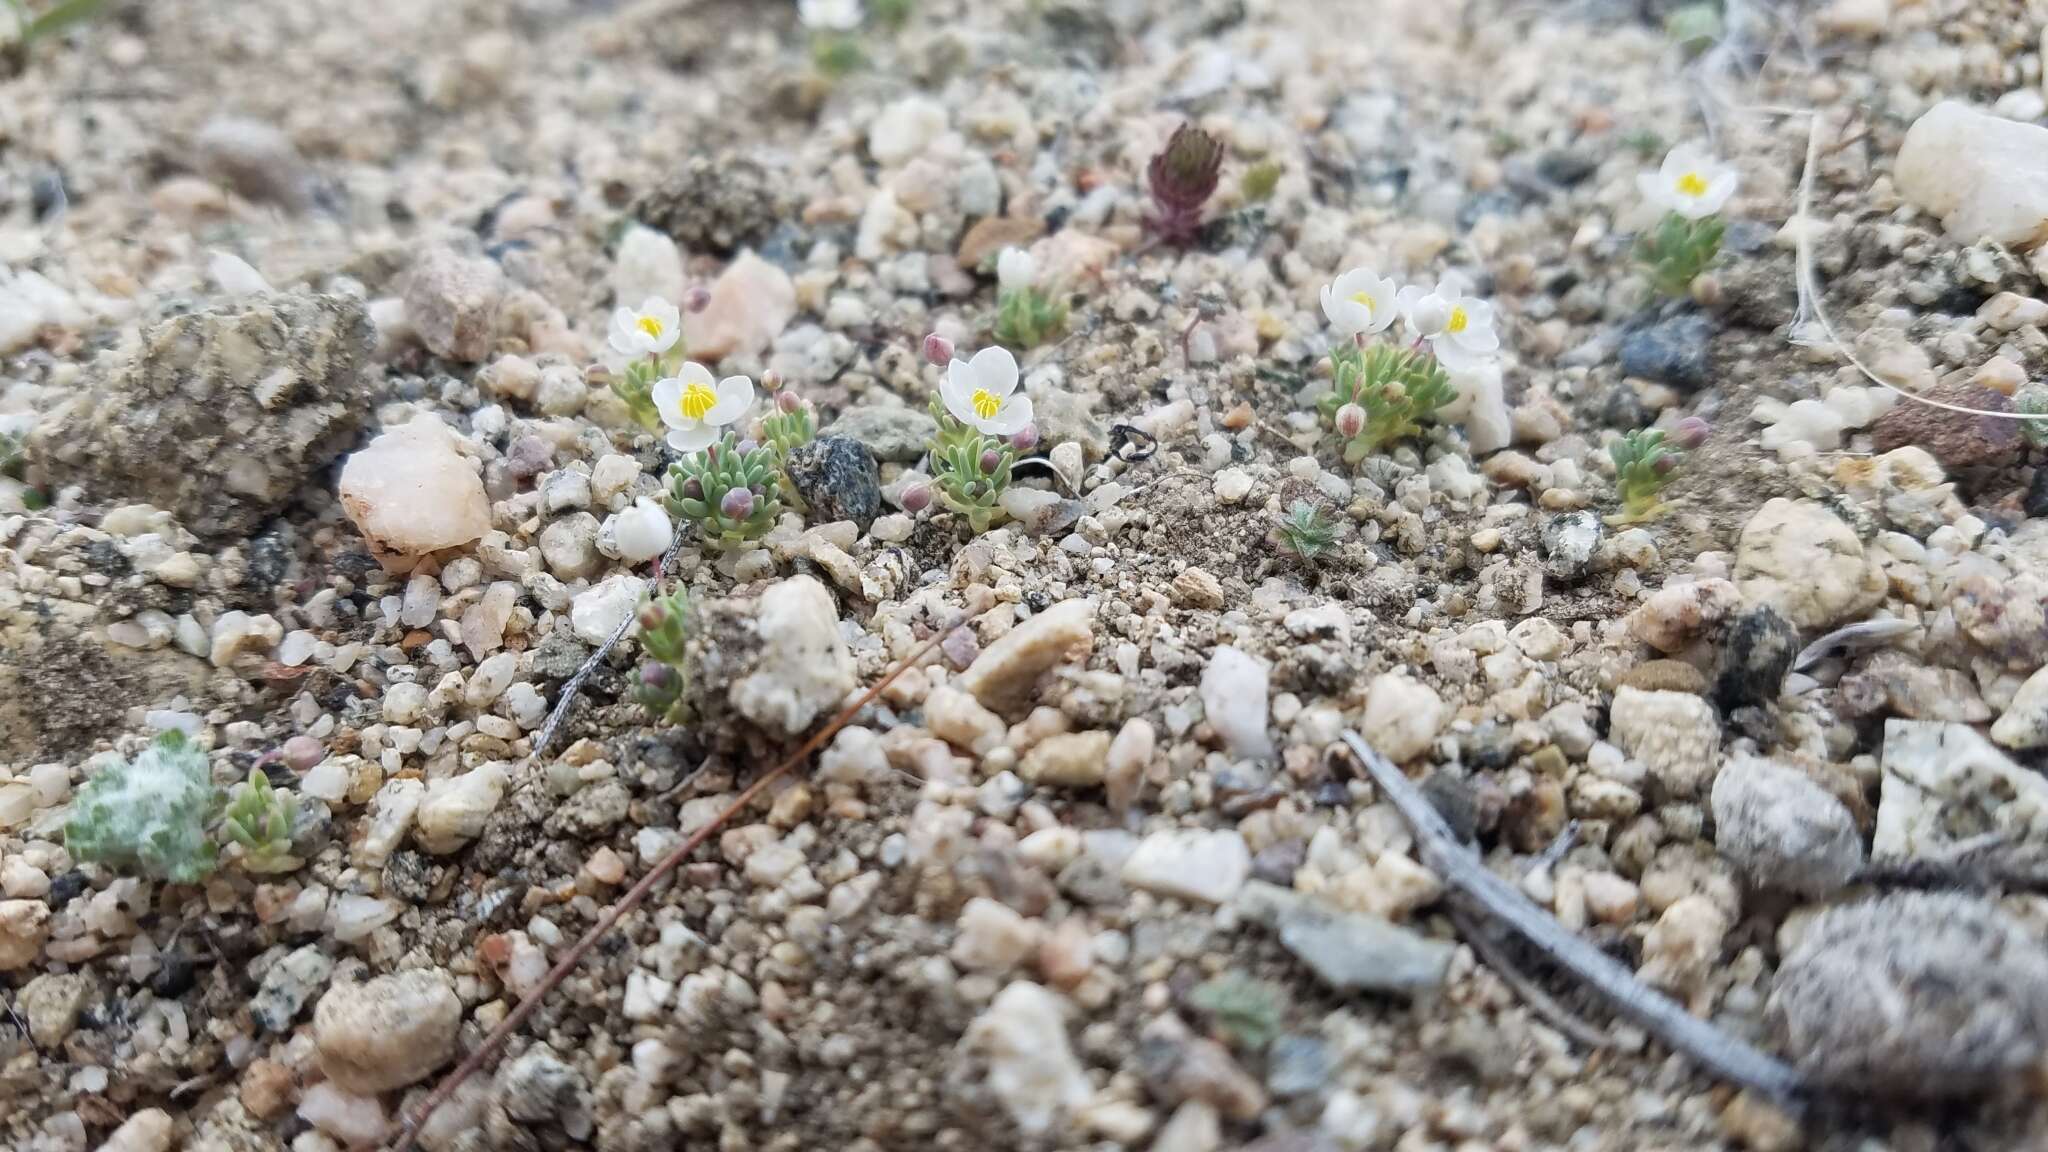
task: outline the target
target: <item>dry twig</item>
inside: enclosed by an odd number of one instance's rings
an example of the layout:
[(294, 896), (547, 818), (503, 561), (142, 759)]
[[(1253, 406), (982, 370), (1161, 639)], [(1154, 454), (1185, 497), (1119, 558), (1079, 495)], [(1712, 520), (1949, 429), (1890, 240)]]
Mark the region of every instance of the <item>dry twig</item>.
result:
[(1423, 794), (1394, 764), (1376, 752), (1356, 732), (1346, 731), (1343, 740), (1386, 797), (1403, 816), (1416, 837), (1422, 862), (1490, 918), (1512, 928), (1551, 961), (1601, 995), (1616, 1011), (1712, 1073), (1753, 1090), (1786, 1108), (1796, 1108), (1801, 1085), (1797, 1073), (1783, 1062), (1690, 1015), (1682, 1006), (1647, 986), (1616, 960), (1567, 930), (1490, 870), (1469, 847), (1460, 842)]
[[(598, 920), (454, 1071), (445, 1077), (409, 1119), (390, 1152), (409, 1152), (428, 1120), (473, 1075), (491, 1060), (552, 991), (577, 967), (585, 956), (623, 917), (643, 902), (652, 889), (731, 819), (814, 754), (905, 671), (914, 666), (956, 628), (972, 620), (971, 614), (941, 628), (779, 763), (755, 781), (713, 819), (669, 852)], [(586, 673), (618, 637), (613, 637), (578, 675)], [(545, 745), (537, 742), (534, 755)], [(571, 695), (565, 687), (564, 703)]]

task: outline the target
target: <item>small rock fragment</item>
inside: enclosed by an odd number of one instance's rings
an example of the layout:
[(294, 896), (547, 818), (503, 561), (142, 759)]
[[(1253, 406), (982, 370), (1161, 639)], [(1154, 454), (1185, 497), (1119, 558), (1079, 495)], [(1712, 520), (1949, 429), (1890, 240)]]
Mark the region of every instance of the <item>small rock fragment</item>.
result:
[(864, 533), (882, 509), (878, 467), (874, 455), (859, 441), (836, 436), (822, 436), (798, 447), (789, 454), (787, 469), (791, 483), (809, 511), (809, 519), (813, 524), (851, 521)]
[(1711, 803), (1716, 826), (1715, 847), (1757, 885), (1809, 897), (1823, 897), (1847, 885), (1863, 866), (1863, 845), (1853, 817), (1841, 801), (1798, 771), (1756, 756), (1736, 756), (1721, 768), (1712, 786)]
[(1921, 115), (1907, 132), (1894, 165), (1893, 178), (1900, 195), (1941, 220), (1950, 236), (1965, 245), (1986, 237), (2004, 244), (2028, 248), (2048, 235), (2048, 129), (1984, 113), (1956, 101), (1942, 101)]
[(1049, 1132), (1061, 1117), (1088, 1102), (1093, 1088), (1069, 1045), (1065, 1027), (1066, 1000), (1036, 983), (1021, 980), (1009, 983), (968, 1027), (961, 1041), (962, 1051), (985, 1058), (989, 1069), (988, 1086), (1027, 1136)]
[(1680, 799), (1704, 796), (1714, 777), (1721, 730), (1710, 703), (1693, 694), (1623, 687), (1616, 691), (1610, 714), (1610, 739), (1631, 757), (1641, 762), (1668, 796)]
[(372, 1095), (417, 1082), (452, 1058), (463, 1009), (450, 981), (438, 970), (414, 969), (353, 984), (337, 985), (324, 994), (315, 1009), (314, 1031), (322, 1072), (345, 1089), (363, 1095)]
[(1110, 732), (1094, 730), (1090, 731), (1057, 734), (1041, 740), (1027, 752), (1018, 768), (1019, 775), (1025, 780), (1038, 785), (1079, 789), (1097, 786), (1103, 782), (1107, 769), (1107, 756), (1112, 742)]
[(496, 334), (498, 309), (505, 292), (504, 276), (496, 264), (488, 259), (467, 257), (445, 248), (431, 248), (415, 261), (405, 296), (406, 320), (432, 354), (463, 363), (478, 363), (490, 357)]
[(1214, 905), (1227, 903), (1249, 877), (1251, 860), (1242, 835), (1233, 830), (1180, 829), (1155, 832), (1141, 841), (1122, 866), (1121, 879), (1130, 886), (1163, 895)]
[(455, 446), (452, 436), (437, 418), (428, 413), (381, 435), (346, 461), (340, 478), (340, 498), (345, 512), (380, 558), (401, 561), (479, 540), (490, 528), (490, 506), (479, 475)]
[(1225, 645), (1213, 650), (1199, 686), (1205, 716), (1232, 756), (1244, 758), (1269, 758), (1275, 753), (1268, 731), (1268, 672), (1264, 664), (1237, 648)]
[(1359, 724), (1361, 736), (1377, 751), (1396, 762), (1412, 760), (1428, 750), (1445, 721), (1445, 706), (1435, 691), (1427, 685), (1398, 672), (1388, 672), (1376, 677), (1368, 689), (1366, 705)]
[(1746, 601), (1768, 603), (1799, 629), (1824, 629), (1870, 610), (1882, 601), (1888, 580), (1876, 560), (1868, 559), (1852, 528), (1815, 502), (1778, 497), (1767, 502), (1742, 529), (1733, 576)]
[(1069, 652), (1092, 640), (1095, 600), (1070, 599), (1054, 605), (1014, 627), (983, 650), (972, 665), (959, 678), (959, 684), (991, 708), (1002, 710), (1027, 703), (1039, 677), (1066, 658)]

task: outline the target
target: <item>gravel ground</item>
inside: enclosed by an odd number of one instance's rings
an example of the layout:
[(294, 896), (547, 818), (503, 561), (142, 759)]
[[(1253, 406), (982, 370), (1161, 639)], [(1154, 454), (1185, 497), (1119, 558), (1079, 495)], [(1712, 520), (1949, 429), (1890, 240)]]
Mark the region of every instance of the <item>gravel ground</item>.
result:
[[(1732, 0), (1697, 43), (1675, 33), (1712, 6), (1231, 0), (872, 0), (854, 29), (830, 30), (833, 4), (704, 0), (328, 5), (113, 1), (94, 19), (0, 61), (0, 435), (0, 731), (0, 1146), (34, 1152), (388, 1147), (400, 1121), (640, 876), (852, 697), (970, 613), (806, 765), (732, 820), (604, 939), (420, 1136), (429, 1150), (855, 1148), (2020, 1150), (2048, 1131), (2048, 885), (2048, 473), (2020, 423), (1897, 399), (1894, 389), (1985, 412), (2026, 409), (2048, 364), (2045, 8), (2016, 0)], [(684, 522), (666, 572), (691, 599), (683, 722), (659, 723), (637, 699), (639, 638), (599, 659), (551, 746), (535, 749), (566, 682), (636, 610), (670, 535), (659, 497), (673, 453), (614, 390), (613, 309), (680, 302), (685, 343), (716, 377), (780, 378), (832, 438), (790, 467), (793, 501), (759, 548), (721, 553)], [(1338, 739), (1348, 727), (1405, 767), (1496, 873), (1694, 1014), (1789, 1061), (1812, 1089), (1803, 1113), (1706, 1076), (1459, 905)], [(1426, 287), (1448, 275), (1494, 307), (1501, 343), (1435, 423), (1353, 463), (1315, 407), (1333, 373), (1322, 287), (1359, 265)], [(989, 531), (918, 499), (938, 336), (963, 358), (996, 342), (1004, 248), (1024, 248), (1064, 328), (1017, 356), (1038, 439)], [(257, 772), (296, 807), (281, 855), (230, 846), (192, 878), (93, 859), (75, 830), (99, 788), (177, 756), (202, 804)], [(1636, 178), (1693, 140), (1739, 175), (1718, 260), (1678, 298), (1660, 298), (1633, 252), (1658, 219)], [(1145, 170), (1184, 121), (1222, 143), (1221, 184), (1186, 237), (1160, 233)], [(1653, 515), (1627, 520), (1609, 444), (1648, 427), (1685, 442)], [(1306, 505), (1335, 530), (1312, 558), (1282, 547), (1284, 519)]]

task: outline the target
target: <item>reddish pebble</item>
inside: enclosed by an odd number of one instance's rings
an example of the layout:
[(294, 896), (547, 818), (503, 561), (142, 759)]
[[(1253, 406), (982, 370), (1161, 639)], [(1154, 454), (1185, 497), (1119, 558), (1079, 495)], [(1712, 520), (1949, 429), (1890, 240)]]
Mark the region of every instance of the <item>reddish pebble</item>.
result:
[(327, 750), (319, 740), (311, 736), (299, 735), (291, 738), (283, 744), (282, 755), (285, 763), (296, 772), (304, 772), (319, 764), (326, 758)]

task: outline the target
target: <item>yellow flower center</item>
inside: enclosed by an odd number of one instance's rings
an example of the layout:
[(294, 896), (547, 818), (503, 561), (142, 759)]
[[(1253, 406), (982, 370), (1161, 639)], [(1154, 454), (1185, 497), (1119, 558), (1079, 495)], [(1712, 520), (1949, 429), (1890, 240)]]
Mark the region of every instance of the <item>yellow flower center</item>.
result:
[(637, 327), (651, 338), (657, 340), (661, 339), (664, 333), (664, 327), (660, 320), (650, 315), (639, 316), (636, 322)]
[(1374, 310), (1373, 302), (1367, 292), (1361, 291), (1350, 296), (1351, 301), (1365, 307), (1370, 315)]
[(1445, 326), (1446, 331), (1453, 334), (1462, 333), (1468, 326), (1469, 318), (1466, 310), (1461, 307), (1453, 307)]
[(1700, 197), (1706, 193), (1708, 186), (1707, 181), (1697, 172), (1687, 172), (1680, 177), (1677, 182), (1677, 187), (1681, 193), (1691, 197)]
[(694, 421), (702, 421), (706, 415), (717, 403), (717, 396), (713, 390), (701, 383), (693, 382), (687, 385), (679, 400), (679, 405), (683, 415)]
[(997, 414), (1001, 406), (1001, 400), (987, 389), (977, 388), (970, 398), (971, 406), (979, 419), (986, 420), (993, 419)]

